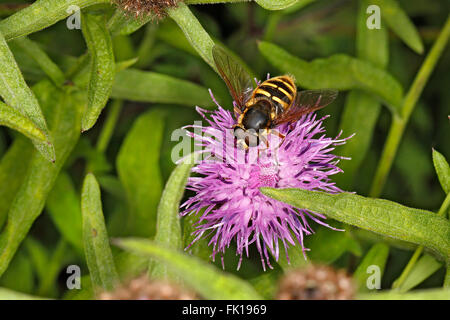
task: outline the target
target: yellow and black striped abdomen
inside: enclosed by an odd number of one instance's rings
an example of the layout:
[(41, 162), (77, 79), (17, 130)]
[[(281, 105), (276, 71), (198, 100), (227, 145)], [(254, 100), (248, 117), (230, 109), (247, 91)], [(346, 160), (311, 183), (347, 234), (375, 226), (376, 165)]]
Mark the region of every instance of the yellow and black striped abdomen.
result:
[(263, 82), (254, 90), (253, 95), (251, 100), (267, 99), (267, 98), (271, 100), (275, 106), (275, 112), (278, 114), (287, 111), (292, 104), (296, 96), (297, 90), (294, 81), (290, 76), (284, 75), (285, 76), (280, 76), (269, 79)]

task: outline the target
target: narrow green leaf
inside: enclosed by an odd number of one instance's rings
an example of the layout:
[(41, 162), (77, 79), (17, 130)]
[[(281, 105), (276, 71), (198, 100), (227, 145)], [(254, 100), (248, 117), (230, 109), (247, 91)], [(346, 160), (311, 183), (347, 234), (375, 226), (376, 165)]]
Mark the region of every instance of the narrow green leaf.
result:
[[(259, 49), (268, 61), (283, 72), (289, 73), (295, 76), (299, 86), (309, 89), (333, 88), (341, 90), (358, 89), (364, 90), (385, 102), (394, 114), (399, 114), (403, 97), (403, 90), (398, 81), (385, 71), (365, 61), (342, 54), (338, 54), (322, 59), (317, 59), (310, 62), (305, 61), (290, 54), (283, 49), (273, 44), (266, 42), (259, 42)], [(381, 82), (384, 86), (379, 86)]]
[(450, 193), (450, 167), (447, 161), (443, 155), (437, 151), (438, 150), (433, 149), (432, 154), (433, 162), (435, 169), (437, 175), (442, 188), (446, 194)]
[(259, 5), (265, 9), (270, 10), (281, 10), (292, 6), (297, 4), (299, 2), (304, 2), (304, 0), (274, 0), (255, 0), (258, 5)]
[(115, 72), (117, 73), (123, 70), (127, 69), (135, 64), (138, 60), (138, 58), (131, 58), (133, 59), (124, 60), (116, 63), (115, 66)]
[(358, 295), (356, 299), (367, 300), (450, 300), (450, 289), (430, 289), (428, 290), (420, 290), (407, 293), (401, 293), (395, 290), (388, 291), (384, 291), (377, 293), (366, 293)]
[(63, 268), (65, 264), (74, 259), (73, 251), (68, 248), (68, 244), (63, 240), (59, 240), (56, 245), (49, 260), (47, 260), (46, 270), (42, 277), (38, 288), (36, 293), (41, 296), (54, 297), (58, 297), (58, 290), (57, 286), (58, 282), (58, 277)]
[(42, 70), (53, 82), (56, 86), (60, 86), (65, 82), (65, 77), (63, 73), (59, 67), (52, 61), (46, 53), (38, 44), (31, 40), (26, 37), (22, 37), (14, 40), (14, 43), (39, 65)]
[(94, 125), (107, 102), (111, 93), (115, 74), (115, 62), (112, 41), (106, 27), (106, 19), (104, 15), (84, 14), (82, 21), (82, 30), (89, 51), (91, 68), (90, 77), (90, 81), (88, 89), (88, 107), (82, 119), (82, 130), (85, 131), (89, 129)]
[(8, 105), (15, 109), (25, 117), (29, 118), (34, 124), (46, 137), (45, 141), (39, 140), (32, 140), (38, 150), (50, 161), (55, 161), (55, 150), (50, 140), (46, 122), (36, 98), (33, 93), (27, 85), (15, 60), (6, 42), (1, 33), (0, 34), (0, 95)]
[(367, 283), (368, 277), (372, 274), (369, 268), (371, 266), (375, 266), (379, 268), (380, 272), (379, 276), (382, 277), (384, 272), (385, 267), (389, 254), (389, 246), (384, 243), (381, 242), (374, 244), (364, 257), (358, 266), (353, 275), (353, 277), (359, 286), (359, 291), (368, 291)]
[(37, 127), (34, 122), (27, 117), (23, 115), (15, 109), (7, 105), (0, 101), (0, 125), (3, 125), (22, 133), (29, 138), (33, 140), (44, 142), (47, 140), (47, 137), (42, 130)]
[(162, 180), (159, 167), (160, 151), (163, 136), (164, 122), (164, 113), (158, 110), (152, 110), (139, 116), (128, 133), (121, 147), (117, 158), (116, 165), (120, 181), (125, 189), (129, 207), (129, 212), (128, 231), (134, 235), (147, 236), (155, 235), (156, 227), (156, 212), (162, 190)]
[(27, 234), (34, 221), (41, 213), (48, 195), (51, 190), (61, 168), (77, 141), (80, 133), (81, 112), (84, 108), (84, 104), (78, 96), (71, 95), (59, 90), (47, 81), (39, 82), (33, 89), (37, 96), (47, 118), (55, 146), (57, 158), (56, 163), (51, 163), (38, 153), (34, 152), (31, 158), (29, 166), (23, 181), (9, 209), (8, 220), (5, 228), (0, 236), (0, 275), (5, 271), (20, 244)]
[(381, 17), (398, 36), (412, 49), (419, 54), (423, 53), (423, 44), (419, 34), (417, 30), (414, 25), (400, 6), (396, 0), (374, 0), (369, 3), (380, 6), (380, 11)]
[(262, 193), (268, 196), (297, 207), (324, 214), (333, 219), (390, 237), (424, 246), (445, 259), (450, 255), (450, 223), (445, 219), (429, 211), (411, 208), (387, 200), (367, 198), (351, 193), (330, 194), (322, 192), (297, 189), (283, 189), (261, 188)]
[[(339, 154), (343, 156), (350, 157), (352, 161), (341, 161), (340, 166), (345, 174), (335, 176), (337, 183), (342, 189), (348, 189), (352, 187), (355, 178), (363, 160), (366, 156), (371, 144), (373, 134), (378, 117), (381, 110), (381, 105), (379, 101), (370, 95), (360, 90), (352, 90), (347, 96), (339, 127), (343, 131), (344, 135), (349, 135), (355, 133), (354, 137), (341, 147), (339, 149)], [(360, 0), (359, 5), (357, 19), (357, 36), (356, 40), (357, 54), (358, 58), (369, 62), (381, 68), (385, 68), (388, 62), (389, 54), (388, 32), (386, 27), (383, 24), (380, 29), (368, 29), (366, 24), (367, 18), (366, 10), (370, 4), (370, 0)]]
[(33, 152), (33, 145), (26, 139), (18, 135), (6, 153), (2, 158), (0, 162), (0, 179), (3, 183), (0, 184), (0, 229), (1, 229), (7, 217), (9, 209), (26, 175), (28, 166)]
[(34, 285), (34, 271), (30, 262), (30, 258), (26, 254), (26, 250), (20, 249), (12, 261), (10, 266), (0, 279), (0, 286), (5, 287), (25, 293), (32, 293)]
[(114, 263), (104, 220), (99, 186), (93, 174), (88, 174), (85, 178), (82, 190), (81, 203), (83, 230), (83, 239), (85, 254), (93, 286), (95, 290), (112, 290), (118, 281), (118, 275)]
[[(160, 200), (157, 211), (157, 215), (156, 234), (154, 238), (155, 243), (157, 243), (169, 248), (179, 250), (183, 249), (182, 232), (179, 213), (179, 207), (191, 169), (195, 162), (195, 157), (192, 155), (186, 157), (183, 162), (178, 165), (173, 171), (168, 180), (165, 187)], [(153, 277), (163, 277), (167, 275), (168, 271), (164, 265), (152, 263), (151, 261), (149, 271)]]
[(149, 240), (134, 238), (116, 239), (114, 243), (125, 250), (138, 254), (155, 258), (165, 264), (183, 280), (188, 285), (201, 295), (204, 299), (219, 300), (258, 300), (262, 299), (250, 285), (244, 281), (236, 277), (219, 270), (215, 267), (196, 258), (180, 252), (160, 246)]
[(168, 14), (178, 25), (184, 33), (186, 37), (205, 62), (207, 62), (213, 69), (217, 71), (212, 54), (212, 50), (214, 43), (212, 39), (204, 29), (200, 23), (190, 10), (187, 5), (181, 2), (176, 8), (171, 8), (167, 10)]
[(408, 291), (421, 283), (433, 274), (442, 267), (442, 263), (438, 262), (435, 258), (427, 254), (425, 254), (419, 259), (410, 272), (404, 281), (398, 289), (400, 292), (404, 292)]
[(68, 173), (63, 171), (59, 175), (47, 199), (46, 206), (48, 212), (53, 222), (63, 237), (76, 248), (79, 253), (83, 252), (82, 227), (82, 221), (80, 203), (79, 197)]
[(44, 278), (47, 271), (47, 267), (50, 254), (48, 249), (41, 243), (35, 239), (31, 235), (25, 239), (23, 244), (31, 263), (30, 263), (36, 274), (38, 281), (40, 281)]
[(134, 69), (128, 69), (117, 73), (111, 97), (116, 98), (142, 102), (163, 103), (168, 103), (181, 104), (190, 106), (213, 107), (214, 105), (206, 88), (200, 86), (185, 80), (178, 79), (165, 75), (151, 72), (147, 72)]
[(0, 300), (47, 300), (47, 298), (44, 298), (30, 295), (19, 292), (5, 288), (0, 288)]
[(7, 40), (23, 36), (41, 30), (54, 24), (59, 21), (77, 13), (75, 10), (77, 7), (81, 9), (96, 4), (110, 3), (110, 0), (68, 0), (64, 1), (56, 0), (39, 0), (0, 22), (0, 31)]

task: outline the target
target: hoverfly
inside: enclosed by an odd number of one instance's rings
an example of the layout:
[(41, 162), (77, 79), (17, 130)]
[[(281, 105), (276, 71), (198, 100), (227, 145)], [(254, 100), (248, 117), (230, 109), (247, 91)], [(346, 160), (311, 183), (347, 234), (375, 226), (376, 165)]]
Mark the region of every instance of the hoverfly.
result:
[(220, 47), (216, 45), (212, 48), (213, 58), (219, 73), (225, 82), (234, 101), (234, 110), (237, 121), (233, 128), (238, 145), (245, 149), (259, 145), (261, 139), (268, 143), (267, 136), (272, 133), (283, 139), (283, 135), (274, 128), (284, 123), (294, 122), (304, 115), (322, 108), (334, 101), (337, 96), (337, 91), (331, 89), (298, 91), (293, 77), (288, 75), (279, 76), (270, 78), (258, 84), (253, 89), (251, 78), (241, 65), (235, 61)]

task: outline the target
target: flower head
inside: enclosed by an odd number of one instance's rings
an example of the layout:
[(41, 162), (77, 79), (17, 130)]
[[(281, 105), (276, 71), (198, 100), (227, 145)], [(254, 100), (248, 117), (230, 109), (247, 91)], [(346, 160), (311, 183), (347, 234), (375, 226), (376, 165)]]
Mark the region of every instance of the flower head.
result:
[(287, 247), (300, 244), (305, 258), (304, 236), (314, 233), (308, 222), (310, 220), (333, 229), (322, 221), (327, 218), (320, 214), (294, 207), (263, 195), (258, 188), (264, 187), (285, 188), (298, 188), (336, 193), (342, 192), (328, 177), (342, 171), (337, 167), (340, 157), (330, 153), (336, 145), (345, 143), (345, 139), (325, 137), (322, 121), (327, 117), (318, 119), (316, 114), (305, 115), (297, 122), (282, 125), (275, 129), (285, 138), (274, 143), (275, 134), (270, 134), (271, 140), (268, 146), (252, 147), (247, 150), (237, 147), (232, 128), (236, 121), (230, 112), (224, 109), (216, 102), (218, 109), (210, 112), (197, 108), (197, 110), (207, 122), (208, 126), (186, 126), (195, 130), (187, 133), (202, 147), (203, 158), (192, 169), (198, 176), (189, 178), (187, 188), (196, 193), (181, 206), (184, 210), (181, 215), (200, 214), (199, 219), (195, 225), (194, 242), (203, 237), (211, 236), (209, 243), (213, 247), (212, 258), (218, 253), (223, 254), (232, 241), (236, 241), (237, 253), (240, 257), (238, 269), (244, 254), (248, 257), (250, 245), (255, 245), (260, 254), (263, 267), (270, 266), (269, 253), (278, 261), (281, 242), (289, 262)]
[(160, 19), (165, 17), (167, 15), (166, 10), (168, 8), (177, 6), (179, 0), (114, 0), (123, 10), (132, 14), (136, 17), (147, 16), (145, 15), (153, 14), (153, 16)]
[(306, 268), (302, 269), (291, 270), (281, 279), (276, 297), (277, 300), (349, 300), (354, 298), (356, 286), (351, 277), (343, 270), (336, 270), (329, 266), (321, 265), (315, 265), (309, 264)]

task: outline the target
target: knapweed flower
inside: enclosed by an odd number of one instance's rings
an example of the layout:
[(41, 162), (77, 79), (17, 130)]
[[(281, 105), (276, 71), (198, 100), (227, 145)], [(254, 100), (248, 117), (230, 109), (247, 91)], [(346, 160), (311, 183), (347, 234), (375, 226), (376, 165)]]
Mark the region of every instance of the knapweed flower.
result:
[[(341, 158), (331, 153), (335, 146), (345, 143), (346, 139), (332, 138), (326, 137), (322, 121), (327, 117), (319, 118), (313, 113), (305, 115), (297, 122), (281, 125), (275, 129), (285, 137), (276, 143), (270, 142), (268, 146), (263, 143), (257, 147), (251, 147), (246, 150), (237, 146), (232, 127), (236, 122), (231, 112), (225, 110), (216, 102), (218, 109), (214, 111), (208, 111), (196, 108), (209, 125), (204, 127), (196, 125), (188, 126), (188, 135), (196, 140), (197, 146), (201, 148), (202, 158), (191, 170), (198, 175), (188, 179), (187, 189), (194, 191), (195, 195), (182, 204), (183, 211), (180, 215), (200, 214), (199, 219), (195, 226), (193, 243), (203, 237), (211, 237), (209, 243), (212, 247), (212, 255), (213, 261), (217, 253), (223, 254), (232, 241), (236, 241), (237, 253), (240, 257), (238, 265), (239, 270), (244, 253), (248, 258), (250, 245), (255, 245), (260, 254), (263, 267), (266, 271), (266, 264), (271, 268), (269, 253), (278, 261), (281, 243), (284, 248), (288, 262), (288, 246), (300, 244), (305, 260), (304, 236), (314, 233), (308, 222), (310, 220), (336, 230), (324, 222), (326, 217), (318, 213), (296, 208), (263, 195), (258, 188), (264, 187), (285, 188), (298, 188), (336, 193), (342, 191), (330, 180), (330, 176), (342, 171), (336, 166)], [(270, 133), (269, 138), (276, 135)]]
[(315, 265), (309, 264), (306, 268), (289, 271), (280, 281), (278, 292), (276, 296), (276, 300), (348, 300), (353, 299), (356, 289), (356, 285), (350, 276), (343, 270), (337, 270), (325, 265)]
[(149, 279), (147, 275), (143, 275), (139, 277), (131, 280), (119, 286), (112, 291), (108, 292), (101, 292), (96, 299), (100, 300), (193, 300), (198, 299), (198, 296), (193, 292), (165, 280)]

